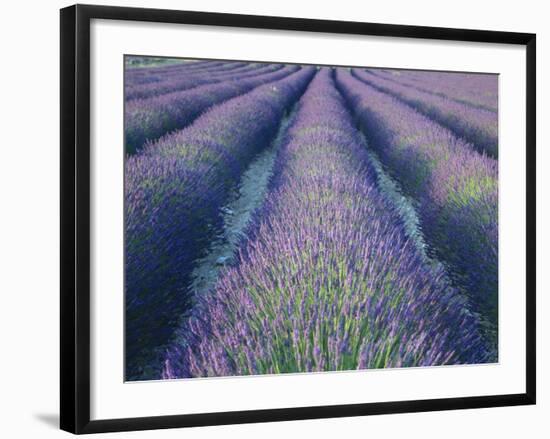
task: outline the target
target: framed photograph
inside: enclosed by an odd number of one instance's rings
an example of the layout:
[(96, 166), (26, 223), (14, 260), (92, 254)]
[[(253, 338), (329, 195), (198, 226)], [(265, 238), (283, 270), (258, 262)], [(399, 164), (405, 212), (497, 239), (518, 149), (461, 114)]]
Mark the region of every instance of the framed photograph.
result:
[(61, 10), (61, 428), (74, 433), (85, 433), (535, 404), (535, 34), (163, 10), (76, 5)]

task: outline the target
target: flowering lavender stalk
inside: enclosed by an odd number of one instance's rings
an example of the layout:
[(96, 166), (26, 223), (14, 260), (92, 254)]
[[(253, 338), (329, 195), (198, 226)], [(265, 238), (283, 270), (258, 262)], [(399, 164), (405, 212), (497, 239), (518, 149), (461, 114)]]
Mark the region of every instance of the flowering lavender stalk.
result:
[(190, 124), (193, 120), (210, 107), (231, 98), (247, 92), (258, 86), (283, 78), (288, 75), (299, 70), (300, 66), (288, 66), (281, 70), (237, 81), (210, 84), (201, 86), (188, 90), (184, 90), (144, 99), (136, 99), (126, 103), (125, 108), (125, 141), (127, 153), (131, 154), (136, 152), (149, 140), (154, 140), (170, 132), (184, 127)]
[(134, 379), (159, 378), (161, 364), (156, 362), (156, 349), (166, 343), (177, 320), (190, 304), (187, 287), (194, 262), (201, 254), (212, 235), (220, 218), (220, 211), (229, 192), (255, 154), (268, 145), (275, 135), (284, 113), (300, 96), (316, 70), (308, 66), (278, 81), (261, 86), (246, 94), (229, 100), (210, 109), (187, 128), (165, 137), (156, 143), (146, 146), (140, 153), (128, 158), (125, 169), (125, 233), (126, 353), (127, 377)]
[(263, 66), (257, 65), (249, 65), (236, 70), (193, 73), (180, 73), (168, 76), (166, 80), (145, 84), (130, 85), (125, 88), (125, 100), (142, 99), (176, 91), (180, 91), (190, 89), (202, 85), (218, 83), (228, 80), (233, 81), (281, 70), (284, 66), (280, 64), (268, 64)]
[(367, 69), (370, 73), (389, 79), (407, 87), (412, 87), (423, 92), (435, 94), (444, 98), (448, 98), (464, 104), (496, 112), (498, 111), (498, 79), (497, 75), (489, 74), (476, 74), (445, 72), (391, 70), (373, 69)]
[(473, 144), (478, 151), (483, 152), (494, 157), (498, 157), (498, 116), (494, 112), (473, 107), (433, 94), (425, 93), (411, 87), (404, 86), (363, 70), (353, 69), (352, 74), (362, 81), (376, 88), (397, 98), (410, 105), (420, 112), (451, 130), (458, 136)]
[(199, 297), (190, 317), (185, 321), (166, 356), (163, 378), (173, 378), (421, 366), (484, 362), (487, 357), (476, 319), (467, 313), (464, 299), (447, 283), (442, 270), (426, 265), (413, 242), (407, 238), (401, 218), (376, 188), (374, 171), (370, 166), (366, 149), (341, 96), (335, 88), (330, 69), (319, 72), (300, 101), (298, 111), (277, 159), (274, 179), (265, 205), (257, 215), (241, 248), (237, 263), (222, 275), (213, 291)]
[(452, 133), (396, 99), (360, 81), (343, 69), (338, 69), (336, 76), (337, 85), (347, 100), (370, 143), (379, 153), (380, 158), (410, 196), (417, 201), (422, 230), (441, 260), (448, 265), (458, 284), (464, 287), (475, 310), (496, 329), (497, 324), (498, 300), (498, 164), (496, 160), (476, 152), (471, 145), (456, 137)]

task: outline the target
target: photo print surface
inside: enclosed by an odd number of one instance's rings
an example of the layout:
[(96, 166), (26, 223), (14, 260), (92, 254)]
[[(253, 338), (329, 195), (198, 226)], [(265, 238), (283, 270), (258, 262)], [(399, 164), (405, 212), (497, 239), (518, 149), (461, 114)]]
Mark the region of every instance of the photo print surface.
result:
[(494, 363), (498, 361), (498, 74), (409, 70), (390, 68), (322, 66), (244, 61), (178, 59), (127, 55), (125, 61), (124, 112), (125, 184), (125, 381), (135, 381), (433, 366)]

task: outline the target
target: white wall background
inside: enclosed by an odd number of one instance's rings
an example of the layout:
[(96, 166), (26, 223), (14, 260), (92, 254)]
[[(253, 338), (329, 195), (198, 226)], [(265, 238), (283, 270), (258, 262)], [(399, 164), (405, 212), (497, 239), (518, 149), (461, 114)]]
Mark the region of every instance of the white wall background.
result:
[[(59, 195), (58, 98), (59, 92), (58, 9), (71, 3), (60, 1), (31, 1), (3, 5), (1, 31), (0, 103), (2, 110), (0, 166), (0, 298), (0, 435), (8, 438), (31, 437), (61, 437), (67, 434), (57, 430), (58, 414), (58, 377)], [(538, 39), (538, 247), (538, 342), (539, 362), (537, 406), (293, 422), (116, 434), (108, 437), (173, 438), (185, 434), (188, 438), (326, 437), (445, 438), (547, 438), (550, 434), (550, 380), (544, 376), (549, 364), (550, 325), (544, 319), (550, 310), (543, 294), (550, 287), (549, 254), (542, 249), (550, 247), (550, 235), (543, 226), (550, 216), (548, 203), (543, 203), (550, 193), (550, 177), (542, 174), (550, 165), (550, 154), (543, 150), (550, 132), (544, 122), (549, 119), (550, 91), (545, 78), (550, 75), (550, 28), (547, 21), (549, 14), (542, 1), (528, 0), (506, 4), (500, 1), (463, 0), (459, 2), (389, 0), (382, 2), (359, 2), (351, 0), (319, 2), (231, 0), (143, 1), (105, 0), (97, 3), (104, 4), (347, 20), (515, 31), (536, 32)]]

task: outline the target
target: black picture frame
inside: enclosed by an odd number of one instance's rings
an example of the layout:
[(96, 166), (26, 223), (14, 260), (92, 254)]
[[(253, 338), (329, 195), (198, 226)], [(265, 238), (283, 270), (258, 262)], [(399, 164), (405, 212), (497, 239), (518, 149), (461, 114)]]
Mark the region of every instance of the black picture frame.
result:
[[(61, 348), (60, 427), (75, 434), (275, 421), (445, 410), (536, 404), (536, 323), (535, 319), (536, 197), (536, 34), (352, 22), (167, 10), (81, 5), (75, 5), (60, 10), (61, 155), (61, 273)], [(518, 394), (308, 407), (214, 413), (188, 414), (120, 419), (90, 420), (90, 149), (90, 23), (91, 19), (120, 20), (298, 31), (408, 38), (521, 45), (526, 47), (526, 156), (527, 160), (526, 259), (527, 274), (526, 291), (526, 392)]]

